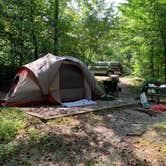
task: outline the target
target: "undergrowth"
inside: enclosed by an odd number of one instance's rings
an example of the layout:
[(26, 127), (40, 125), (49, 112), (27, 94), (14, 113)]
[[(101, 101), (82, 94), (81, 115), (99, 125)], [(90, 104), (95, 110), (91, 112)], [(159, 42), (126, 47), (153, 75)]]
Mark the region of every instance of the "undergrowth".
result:
[(18, 130), (23, 124), (23, 122), (21, 121), (17, 121), (15, 122), (11, 120), (4, 119), (0, 121), (0, 143), (7, 142), (11, 141), (16, 135)]
[(20, 129), (24, 127), (25, 123), (25, 114), (22, 112), (18, 110), (11, 108), (4, 108), (0, 110), (0, 144), (4, 143), (8, 143), (9, 142), (13, 140), (11, 139), (14, 139), (17, 134), (17, 133)]
[(3, 163), (3, 160), (7, 158), (9, 158), (10, 155), (13, 154), (17, 151), (18, 151), (16, 143), (14, 141), (15, 137), (18, 135), (19, 131), (23, 129), (26, 123), (27, 119), (27, 117), (23, 112), (18, 110), (14, 108), (1, 108), (0, 111), (0, 163)]

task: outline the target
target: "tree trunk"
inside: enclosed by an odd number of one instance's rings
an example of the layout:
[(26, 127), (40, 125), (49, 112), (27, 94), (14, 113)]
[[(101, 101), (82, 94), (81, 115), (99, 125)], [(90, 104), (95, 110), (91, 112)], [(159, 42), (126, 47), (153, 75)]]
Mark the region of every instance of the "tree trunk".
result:
[[(19, 49), (19, 57), (20, 57), (19, 65), (21, 66), (23, 64), (23, 56), (24, 56), (24, 51), (23, 50), (24, 50), (24, 40), (23, 40), (23, 35), (22, 35), (23, 33), (22, 33), (22, 24), (20, 28), (20, 32), (19, 32), (19, 39), (18, 40), (19, 40), (19, 47), (21, 48)], [(21, 23), (20, 23), (21, 24)]]
[(14, 67), (15, 67), (16, 62), (15, 62), (17, 58), (16, 57), (16, 51), (15, 40), (11, 35), (9, 39), (10, 39), (10, 49), (11, 47), (10, 51), (12, 56), (11, 62), (11, 66)]
[(164, 54), (164, 75), (165, 85), (166, 83), (166, 37), (164, 36), (163, 40)]
[(151, 79), (153, 80), (155, 78), (154, 67), (154, 58), (153, 45), (149, 46), (151, 47), (150, 50), (150, 60), (151, 64), (150, 65)]
[(34, 32), (33, 30), (32, 32), (33, 42), (35, 51), (34, 52), (34, 56), (35, 60), (38, 59), (38, 46), (37, 37), (35, 33)]
[(57, 57), (58, 53), (58, 26), (59, 12), (59, 0), (55, 0), (55, 2), (54, 6), (55, 4), (54, 9), (54, 53)]
[(32, 37), (32, 41), (34, 48), (34, 58), (35, 60), (38, 59), (38, 53), (39, 55), (38, 50), (38, 44), (36, 32), (36, 29), (34, 29), (34, 20), (35, 18), (34, 17), (36, 6), (33, 0), (31, 2), (31, 4), (30, 13), (31, 11), (30, 15), (31, 27), (32, 25), (31, 30)]

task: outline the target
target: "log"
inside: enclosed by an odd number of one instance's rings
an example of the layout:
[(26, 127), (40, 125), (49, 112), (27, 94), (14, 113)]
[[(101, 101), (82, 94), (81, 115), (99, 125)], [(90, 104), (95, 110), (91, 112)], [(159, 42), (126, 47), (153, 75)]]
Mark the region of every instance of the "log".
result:
[(150, 116), (155, 116), (159, 113), (162, 113), (160, 112), (154, 111), (149, 109), (141, 108), (136, 108), (137, 111), (143, 112), (149, 115)]

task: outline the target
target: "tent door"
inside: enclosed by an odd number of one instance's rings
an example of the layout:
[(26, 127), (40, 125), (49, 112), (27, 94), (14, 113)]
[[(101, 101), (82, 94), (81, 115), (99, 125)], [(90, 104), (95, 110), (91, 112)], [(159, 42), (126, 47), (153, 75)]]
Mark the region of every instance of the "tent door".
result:
[(84, 98), (84, 93), (85, 95), (84, 88), (84, 80), (82, 72), (77, 66), (69, 64), (62, 64), (60, 68), (59, 83), (60, 81), (60, 92), (61, 100), (62, 102), (67, 101), (78, 100)]

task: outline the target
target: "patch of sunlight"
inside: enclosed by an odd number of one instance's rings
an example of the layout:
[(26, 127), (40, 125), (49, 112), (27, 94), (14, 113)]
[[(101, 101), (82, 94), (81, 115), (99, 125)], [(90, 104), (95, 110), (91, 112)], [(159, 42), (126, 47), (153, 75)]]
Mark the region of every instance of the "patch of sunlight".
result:
[(94, 125), (99, 122), (103, 119), (103, 117), (99, 115), (94, 114), (96, 113), (91, 112), (87, 114), (87, 119), (89, 124), (93, 126)]
[(106, 76), (95, 76), (95, 78), (97, 81), (110, 80), (110, 77)]
[(58, 117), (60, 118), (56, 118), (52, 120), (50, 120), (46, 123), (52, 125), (55, 124), (70, 124), (74, 123), (74, 118), (72, 117)]
[(161, 149), (162, 152), (166, 153), (166, 144), (162, 146)]
[(154, 146), (153, 141), (148, 140), (143, 138), (142, 137), (139, 141), (139, 145), (140, 144), (147, 147), (152, 146)]
[(166, 122), (162, 122), (155, 124), (154, 127), (157, 131), (166, 131)]

